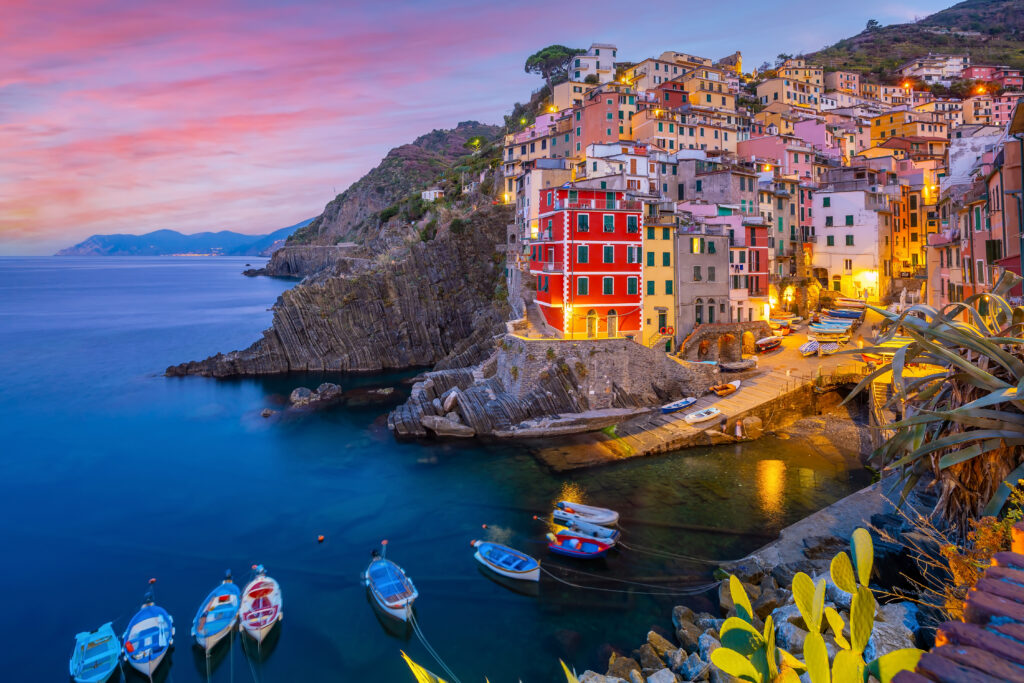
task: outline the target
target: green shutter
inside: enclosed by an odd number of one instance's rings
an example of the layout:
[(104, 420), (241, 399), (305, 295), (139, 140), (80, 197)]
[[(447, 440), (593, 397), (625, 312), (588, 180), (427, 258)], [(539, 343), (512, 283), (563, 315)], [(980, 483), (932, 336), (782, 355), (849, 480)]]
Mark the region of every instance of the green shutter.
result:
[(673, 292), (673, 281), (671, 280), (666, 280), (666, 294), (670, 296)]
[(647, 295), (651, 296), (655, 295), (655, 285), (654, 281), (647, 281)]

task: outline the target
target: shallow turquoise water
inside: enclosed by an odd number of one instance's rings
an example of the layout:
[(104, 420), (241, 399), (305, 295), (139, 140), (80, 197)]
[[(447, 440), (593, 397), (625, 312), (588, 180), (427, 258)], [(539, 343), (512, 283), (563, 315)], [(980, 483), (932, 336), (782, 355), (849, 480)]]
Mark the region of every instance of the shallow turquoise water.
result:
[[(545, 565), (575, 567), (611, 577), (648, 579), (678, 574), (693, 583), (707, 582), (708, 566), (624, 550), (598, 563), (582, 565), (549, 557), (541, 539), (544, 528), (531, 518), (568, 493), (620, 510), (627, 544), (716, 559), (735, 558), (761, 545), (783, 526), (867, 483), (864, 471), (845, 471), (787, 441), (763, 440), (752, 446), (696, 450), (563, 476), (548, 474), (521, 445), (467, 443), (396, 443), (383, 424), (390, 403), (334, 410), (273, 422), (258, 416), (298, 385), (314, 386), (325, 378), (296, 376), (232, 381), (163, 378), (162, 370), (171, 364), (250, 344), (270, 322), (269, 305), (292, 283), (238, 275), (249, 259), (49, 259), (0, 259), (0, 541), (4, 550), (0, 575), (8, 589), (0, 632), (5, 654), (4, 681), (64, 680), (74, 634), (112, 619), (119, 634), (139, 602), (149, 577), (157, 577), (157, 600), (174, 615), (179, 635), (165, 678), (178, 682), (207, 680), (206, 664), (191, 653), (188, 630), (195, 608), (228, 567), (242, 580), (252, 562), (263, 562), (282, 585), (286, 614), (277, 644), (260, 663), (245, 658), (237, 639), (208, 677), (215, 681), (413, 681), (397, 654), (401, 647), (426, 666), (432, 664), (420, 643), (381, 625), (357, 580), (375, 544), (387, 537), (390, 557), (406, 568), (421, 592), (416, 613), (426, 635), (463, 681), (559, 681), (558, 657), (579, 669), (602, 667), (612, 647), (628, 651), (640, 643), (652, 625), (668, 627), (671, 604), (707, 607), (705, 598), (677, 598), (573, 589), (545, 577), (536, 596), (515, 594), (480, 574), (468, 541), (481, 536), (506, 541), (545, 560)], [(346, 388), (396, 386), (404, 396), (408, 373), (332, 378)]]

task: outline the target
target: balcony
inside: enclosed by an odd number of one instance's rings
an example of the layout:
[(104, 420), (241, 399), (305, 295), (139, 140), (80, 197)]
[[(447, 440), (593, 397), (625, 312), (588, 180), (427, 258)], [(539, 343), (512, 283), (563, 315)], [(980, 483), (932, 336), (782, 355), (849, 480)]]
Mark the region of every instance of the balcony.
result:
[(563, 272), (563, 262), (544, 262), (541, 264), (541, 270), (544, 272)]
[(817, 235), (809, 235), (804, 238), (804, 242), (809, 243), (815, 244), (817, 241)]
[(703, 235), (720, 236), (724, 234), (723, 226), (713, 226), (697, 224), (698, 225), (680, 225), (679, 230), (680, 234), (689, 235)]
[(591, 199), (593, 200), (583, 200), (572, 202), (564, 200), (555, 200), (553, 210), (607, 210), (634, 211), (638, 212), (642, 210), (642, 202), (635, 200), (611, 200), (613, 201)]

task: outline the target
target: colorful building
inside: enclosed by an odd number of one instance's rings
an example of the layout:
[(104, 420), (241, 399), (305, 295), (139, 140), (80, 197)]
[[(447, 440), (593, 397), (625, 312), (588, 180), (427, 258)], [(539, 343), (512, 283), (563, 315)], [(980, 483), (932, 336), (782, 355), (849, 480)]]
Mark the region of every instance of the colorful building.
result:
[(596, 75), (599, 83), (606, 83), (614, 80), (615, 74), (615, 60), (617, 56), (617, 48), (614, 44), (593, 43), (585, 53), (576, 56), (570, 65), (569, 70), (572, 81), (583, 82), (587, 76)]
[(676, 318), (676, 305), (675, 300), (676, 288), (675, 245), (678, 220), (674, 212), (649, 218), (645, 225), (643, 242), (644, 262), (644, 290), (643, 303), (644, 333), (643, 344), (650, 345), (665, 337), (665, 351), (671, 351), (675, 336)]
[(860, 74), (856, 72), (842, 71), (832, 71), (824, 74), (824, 81), (825, 85), (828, 90), (836, 90), (848, 93), (855, 94), (860, 93)]

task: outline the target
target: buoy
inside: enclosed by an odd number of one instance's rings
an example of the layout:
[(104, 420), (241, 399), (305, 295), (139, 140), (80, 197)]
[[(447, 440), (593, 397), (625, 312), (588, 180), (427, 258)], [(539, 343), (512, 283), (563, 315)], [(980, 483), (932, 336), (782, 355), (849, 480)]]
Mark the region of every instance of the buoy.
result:
[(323, 543), (325, 539), (325, 536), (323, 535), (319, 535), (317, 538), (318, 543)]
[(381, 544), (385, 546), (388, 545), (388, 541), (389, 540), (385, 539), (383, 540), (382, 540)]
[(155, 578), (150, 578), (148, 582), (151, 585), (156, 583), (157, 579)]

